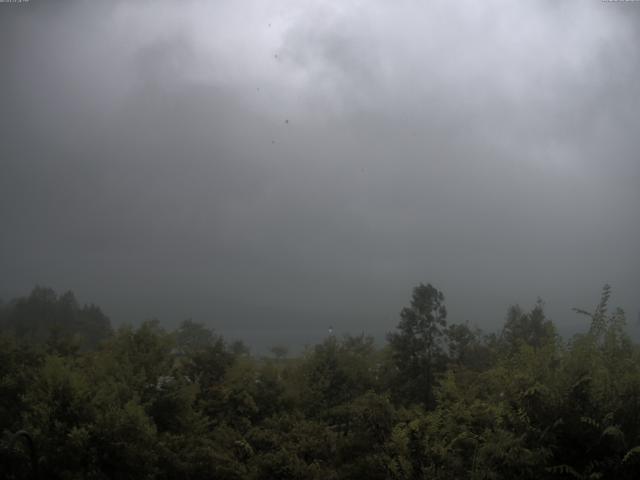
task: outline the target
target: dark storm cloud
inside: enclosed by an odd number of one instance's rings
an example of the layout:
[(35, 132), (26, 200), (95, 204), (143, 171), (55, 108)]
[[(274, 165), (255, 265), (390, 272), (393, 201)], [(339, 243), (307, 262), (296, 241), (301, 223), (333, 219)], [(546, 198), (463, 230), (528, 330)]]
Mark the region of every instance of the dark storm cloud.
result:
[(23, 293), (37, 283), (76, 290), (80, 298), (98, 303), (117, 321), (157, 316), (171, 322), (191, 316), (228, 333), (264, 343), (318, 338), (330, 323), (344, 331), (382, 332), (393, 327), (414, 283), (432, 281), (447, 293), (452, 319), (495, 328), (509, 302), (531, 303), (540, 294), (558, 321), (571, 322), (570, 306), (594, 303), (602, 282), (612, 282), (616, 301), (633, 312), (638, 308), (640, 218), (637, 112), (640, 100), (637, 14), (631, 8), (597, 2), (455, 2), (280, 2), (120, 2), (99, 6), (84, 2), (1, 6), (2, 80), (0, 208), (3, 230), (0, 246), (0, 294), (4, 297)]

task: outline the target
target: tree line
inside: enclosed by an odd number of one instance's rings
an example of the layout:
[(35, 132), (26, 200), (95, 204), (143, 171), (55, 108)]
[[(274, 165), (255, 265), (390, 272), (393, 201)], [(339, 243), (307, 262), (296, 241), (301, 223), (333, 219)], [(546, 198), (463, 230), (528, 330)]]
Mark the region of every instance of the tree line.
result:
[(594, 310), (575, 310), (586, 320), (589, 330), (566, 341), (558, 335), (540, 300), (529, 312), (517, 306), (509, 307), (502, 330), (490, 335), (468, 325), (448, 322), (444, 294), (431, 284), (415, 286), (408, 307), (401, 309), (399, 323), (381, 347), (366, 335), (333, 336), (293, 357), (282, 347), (274, 347), (271, 355), (253, 356), (242, 342), (231, 343), (204, 325), (188, 320), (171, 332), (155, 321), (113, 329), (107, 317), (94, 305), (80, 306), (71, 292), (59, 296), (50, 289), (36, 287), (30, 295), (0, 305), (0, 478), (93, 479), (455, 479), (636, 479), (640, 473), (640, 347), (626, 334), (624, 311), (609, 309), (610, 288), (606, 285)]

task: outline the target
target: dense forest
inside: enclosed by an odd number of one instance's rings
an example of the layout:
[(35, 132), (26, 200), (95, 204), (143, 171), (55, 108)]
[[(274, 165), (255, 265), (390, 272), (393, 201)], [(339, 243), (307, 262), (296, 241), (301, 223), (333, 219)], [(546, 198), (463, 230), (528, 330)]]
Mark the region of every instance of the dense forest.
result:
[(337, 337), (331, 334), (322, 342), (293, 357), (284, 346), (275, 346), (267, 356), (253, 356), (242, 342), (231, 343), (203, 325), (188, 320), (169, 332), (156, 321), (115, 329), (97, 306), (80, 306), (72, 293), (58, 295), (50, 289), (37, 288), (27, 297), (0, 304), (0, 478), (87, 479), (519, 479), (571, 478), (588, 479), (636, 479), (640, 473), (640, 347), (626, 335), (624, 311), (608, 309), (610, 288), (606, 285), (594, 310), (575, 310), (585, 318), (585, 332), (567, 340), (559, 337), (540, 300), (531, 311), (510, 306), (501, 332), (487, 334), (466, 324), (448, 323), (444, 295), (436, 287), (421, 284), (413, 290), (409, 305), (400, 312), (399, 321), (382, 346), (366, 335)]

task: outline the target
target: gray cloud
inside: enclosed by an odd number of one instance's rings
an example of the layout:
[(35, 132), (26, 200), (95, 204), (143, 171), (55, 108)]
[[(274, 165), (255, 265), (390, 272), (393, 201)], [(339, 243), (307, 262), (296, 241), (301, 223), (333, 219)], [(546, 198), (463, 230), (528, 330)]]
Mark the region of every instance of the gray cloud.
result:
[(354, 1), (120, 2), (100, 6), (84, 2), (32, 3), (0, 6), (0, 40), (4, 70), (0, 101), (0, 219), (0, 297), (22, 294), (37, 283), (75, 290), (80, 298), (100, 304), (117, 321), (136, 321), (153, 315), (172, 323), (190, 316), (258, 344), (317, 339), (331, 323), (340, 331), (383, 332), (392, 328), (413, 284), (430, 280), (446, 292), (453, 321), (469, 320), (489, 329), (497, 327), (508, 304), (544, 298), (554, 318), (567, 328), (575, 320), (569, 307), (593, 303), (603, 282), (612, 282), (616, 301), (632, 313), (638, 310), (640, 217), (637, 115), (640, 102), (637, 6), (594, 2), (413, 2)]

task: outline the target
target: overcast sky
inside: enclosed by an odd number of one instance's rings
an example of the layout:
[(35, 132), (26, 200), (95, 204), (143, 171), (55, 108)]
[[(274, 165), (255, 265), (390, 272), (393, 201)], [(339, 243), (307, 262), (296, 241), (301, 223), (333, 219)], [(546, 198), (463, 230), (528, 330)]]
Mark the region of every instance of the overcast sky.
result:
[(26, 294), (37, 284), (75, 292), (80, 301), (98, 303), (116, 324), (156, 317), (170, 325), (189, 317), (257, 346), (317, 341), (331, 324), (337, 332), (382, 334), (394, 328), (415, 284), (430, 282), (445, 292), (451, 322), (468, 321), (490, 331), (500, 326), (510, 303), (531, 306), (539, 295), (545, 300), (551, 317), (566, 331), (583, 322), (570, 307), (593, 307), (605, 282), (613, 284), (612, 303), (628, 310), (630, 323), (637, 323), (640, 296), (640, 2), (463, 0), (451, 1), (385, 0), (35, 1), (0, 6), (0, 299)]

